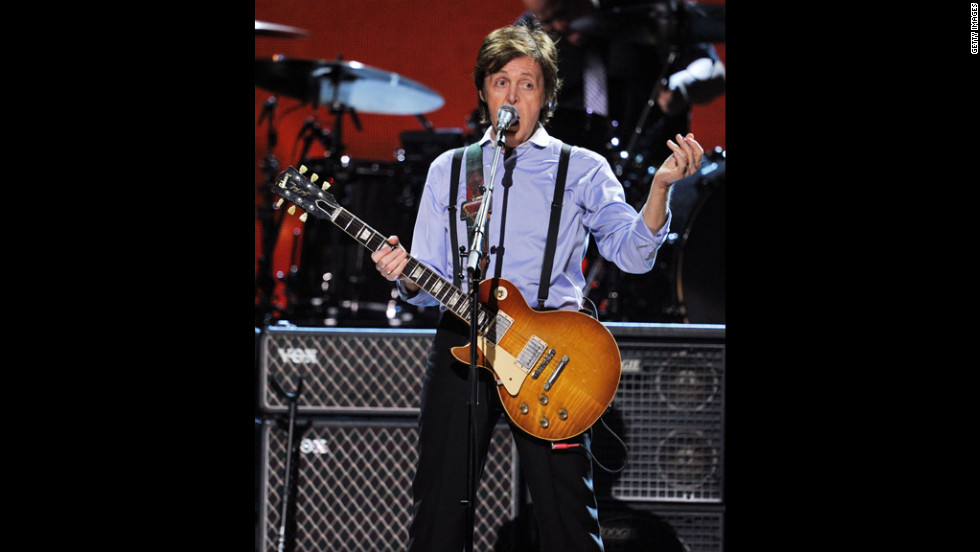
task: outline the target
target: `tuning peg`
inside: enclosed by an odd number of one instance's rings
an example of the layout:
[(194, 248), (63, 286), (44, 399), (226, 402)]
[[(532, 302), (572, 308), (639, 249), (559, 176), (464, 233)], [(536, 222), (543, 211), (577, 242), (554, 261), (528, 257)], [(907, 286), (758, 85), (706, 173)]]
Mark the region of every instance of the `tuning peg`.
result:
[(308, 217), (308, 213), (304, 212), (299, 216), (299, 220), (302, 222), (306, 222), (306, 221)]
[(330, 183), (326, 181), (325, 181), (321, 187), (322, 190), (325, 191), (329, 189), (330, 187)]
[(310, 181), (314, 183), (319, 179), (318, 174), (314, 173), (310, 178)]
[(278, 199), (274, 205), (274, 210), (275, 208), (277, 210), (281, 208), (284, 202), (284, 198), (280, 197)]
[(306, 166), (305, 165), (301, 165), (299, 169), (299, 171), (301, 174), (305, 174), (307, 171), (308, 170)]
[(290, 215), (294, 215), (296, 210), (296, 206), (295, 205), (291, 205), (287, 210), (288, 214)]

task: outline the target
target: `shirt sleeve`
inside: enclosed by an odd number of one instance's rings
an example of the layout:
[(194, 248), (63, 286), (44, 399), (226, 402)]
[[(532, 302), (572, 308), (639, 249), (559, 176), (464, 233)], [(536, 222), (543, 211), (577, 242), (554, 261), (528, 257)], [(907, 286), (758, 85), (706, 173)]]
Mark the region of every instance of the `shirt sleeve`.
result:
[[(450, 170), (452, 155), (451, 149), (437, 157), (430, 166), (421, 196), (412, 238), (410, 253), (415, 259), (445, 278), (452, 280), (452, 264), (447, 265), (447, 259), (451, 261), (448, 250), (448, 202)], [(417, 306), (436, 306), (440, 304), (436, 299), (426, 292), (421, 290), (413, 294), (407, 290), (403, 281), (399, 280), (395, 286), (401, 299), (410, 304)]]
[(650, 271), (654, 266), (658, 250), (667, 239), (673, 215), (668, 207), (665, 224), (655, 232), (646, 226), (641, 213), (626, 201), (623, 186), (616, 178), (609, 164), (604, 159), (588, 157), (588, 163), (579, 183), (581, 194), (580, 200), (585, 210), (584, 222), (590, 228), (600, 254), (625, 272), (638, 274)]

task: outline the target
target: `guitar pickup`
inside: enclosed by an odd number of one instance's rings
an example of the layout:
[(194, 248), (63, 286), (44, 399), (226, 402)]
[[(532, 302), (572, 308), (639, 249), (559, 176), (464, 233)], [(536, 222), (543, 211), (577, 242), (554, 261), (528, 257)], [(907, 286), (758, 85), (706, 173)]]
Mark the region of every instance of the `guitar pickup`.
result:
[(546, 356), (535, 370), (531, 375), (532, 379), (537, 379), (556, 354), (555, 349), (551, 349)]
[(547, 347), (547, 344), (543, 340), (536, 336), (531, 336), (516, 359), (517, 365), (527, 374), (533, 366), (536, 359), (538, 359)]
[(553, 373), (545, 383), (543, 387), (544, 391), (549, 391), (558, 378), (562, 371), (569, 361), (569, 357), (565, 355), (556, 367)]

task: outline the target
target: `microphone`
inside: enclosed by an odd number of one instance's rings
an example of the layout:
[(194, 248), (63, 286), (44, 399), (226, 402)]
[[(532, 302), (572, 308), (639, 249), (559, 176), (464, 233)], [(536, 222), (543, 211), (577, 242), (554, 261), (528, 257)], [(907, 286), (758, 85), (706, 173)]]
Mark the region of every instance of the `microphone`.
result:
[(491, 202), (491, 197), (501, 148), (505, 146), (503, 133), (517, 118), (517, 112), (515, 107), (505, 103), (498, 110), (496, 132), (497, 137), (494, 147), (494, 155), (490, 175), (482, 195), (481, 203), (474, 221), (474, 227), (473, 240), (470, 248), (468, 262), (468, 271), (474, 281), (478, 279), (481, 273), (480, 262), (482, 247), (482, 240), (485, 233), (486, 223)]
[(508, 128), (509, 128), (518, 117), (516, 109), (515, 107), (509, 104), (505, 104), (498, 108), (496, 134), (498, 143), (503, 145), (504, 141), (503, 133)]

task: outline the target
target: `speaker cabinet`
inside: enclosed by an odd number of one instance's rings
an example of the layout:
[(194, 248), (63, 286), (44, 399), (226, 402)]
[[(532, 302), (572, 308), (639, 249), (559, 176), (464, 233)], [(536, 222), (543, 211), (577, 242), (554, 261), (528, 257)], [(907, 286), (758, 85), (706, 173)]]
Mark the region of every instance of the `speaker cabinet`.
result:
[(602, 427), (595, 428), (594, 452), (599, 462), (611, 468), (627, 464), (621, 472), (612, 475), (597, 469), (597, 491), (620, 501), (656, 501), (715, 504), (723, 503), (724, 451), (724, 417), (725, 361), (724, 326), (669, 324), (621, 324), (607, 323), (608, 327), (618, 342), (622, 360), (622, 373), (619, 389), (603, 420), (623, 441), (627, 450)]
[(417, 415), (425, 360), (436, 330), (305, 328), (269, 326), (265, 330), (261, 343), (259, 381), (259, 407), (265, 413), (283, 413), (288, 411), (288, 400), (274, 387), (277, 381), (286, 393), (296, 393), (302, 378), (303, 386), (296, 403), (297, 413), (301, 415), (361, 414), (384, 415)]
[(600, 501), (599, 514), (603, 540), (606, 552), (721, 552), (723, 548), (723, 507), (702, 505), (674, 507), (657, 503), (631, 503)]
[[(417, 458), (417, 428), (414, 420), (375, 418), (367, 421), (313, 418), (297, 419), (293, 436), (295, 452), (290, 478), (295, 520), (295, 552), (371, 552), (402, 552), (406, 544), (412, 511), (411, 484)], [(519, 496), (516, 477), (516, 451), (508, 426), (502, 424), (494, 431), (483, 477), (478, 487), (474, 548), (476, 552), (492, 550), (501, 527), (516, 516)], [(256, 541), (259, 552), (276, 552), (280, 541), (289, 426), (268, 416), (262, 426), (261, 510)]]
[[(306, 328), (271, 326), (261, 332), (259, 348), (258, 406), (263, 415), (260, 430), (257, 551), (276, 551), (281, 531), (287, 433), (282, 421), (289, 405), (276, 389), (274, 381), (291, 394), (303, 383), (297, 402), (296, 462), (292, 464), (296, 551), (400, 551), (407, 540), (407, 528), (411, 515), (411, 484), (416, 458), (416, 423), (425, 360), (436, 330)], [(626, 466), (615, 474), (596, 467), (595, 486), (607, 550), (672, 552), (675, 541), (683, 544), (685, 552), (722, 552), (724, 509), (725, 443), (725, 326), (702, 324), (637, 324), (604, 323), (617, 340), (623, 362), (620, 385), (608, 412), (593, 429), (593, 453), (597, 462), (610, 469)], [(517, 458), (508, 426), (502, 424), (495, 433), (478, 497), (475, 551), (500, 551), (500, 538), (526, 516), (526, 505), (518, 504), (524, 490), (517, 477)]]
[[(716, 505), (675, 505), (651, 502), (624, 502), (607, 499), (598, 501), (598, 515), (605, 552), (723, 552), (723, 507)], [(513, 541), (506, 538), (513, 533), (501, 532), (502, 539), (493, 550), (497, 552), (540, 552), (541, 548), (534, 520), (534, 506), (529, 503), (521, 509), (521, 513), (514, 521), (515, 529)]]

